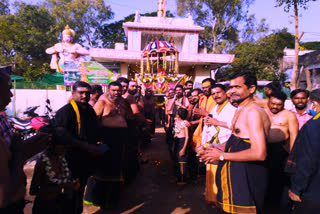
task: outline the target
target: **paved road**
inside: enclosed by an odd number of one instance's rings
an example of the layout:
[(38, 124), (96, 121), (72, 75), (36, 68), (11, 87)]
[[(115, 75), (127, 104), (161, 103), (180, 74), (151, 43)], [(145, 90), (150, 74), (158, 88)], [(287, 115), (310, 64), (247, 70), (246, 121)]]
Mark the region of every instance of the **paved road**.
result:
[(147, 163), (141, 165), (141, 169), (139, 174), (136, 179), (123, 190), (118, 209), (106, 211), (98, 211), (97, 214), (117, 214), (121, 213), (144, 214), (204, 214), (208, 213), (213, 214), (217, 213), (212, 207), (204, 203), (203, 197), (205, 177), (201, 177), (195, 181), (183, 186), (177, 185), (173, 169), (173, 163), (170, 159), (164, 133), (156, 133), (151, 143), (144, 151), (144, 156), (148, 159)]
[[(121, 193), (121, 197), (119, 203), (118, 208), (106, 211), (101, 211), (98, 207), (90, 206), (84, 206), (84, 214), (154, 214), (214, 214), (216, 213), (215, 209), (205, 203), (203, 199), (203, 195), (205, 183), (205, 177), (201, 177), (194, 181), (186, 185), (182, 186), (176, 184), (176, 180), (173, 169), (173, 163), (170, 159), (163, 129), (156, 129), (159, 131), (154, 136), (150, 145), (147, 146), (144, 150), (144, 156), (148, 159), (147, 163), (141, 164), (141, 168), (139, 173), (135, 180), (131, 184), (127, 184)], [(25, 169), (28, 179), (28, 183), (30, 183), (33, 171), (33, 163), (26, 165)], [(31, 214), (32, 202), (25, 207), (25, 214)], [(27, 199), (32, 201), (33, 197), (27, 195)]]
[[(155, 134), (150, 145), (144, 149), (144, 156), (148, 159), (147, 163), (141, 164), (141, 169), (137, 177), (131, 184), (127, 184), (120, 194), (121, 196), (118, 208), (112, 210), (104, 211), (101, 210), (97, 207), (85, 205), (83, 214), (215, 214), (216, 210), (204, 202), (203, 195), (205, 184), (205, 176), (201, 177), (184, 186), (180, 186), (176, 184), (176, 180), (173, 169), (173, 163), (170, 159), (167, 146), (165, 142), (165, 134), (163, 133), (163, 129), (158, 129), (158, 133)], [(31, 179), (35, 162), (34, 161), (26, 165), (25, 170), (28, 180), (28, 186), (29, 186)], [(277, 211), (269, 207), (263, 211), (266, 214), (283, 214), (286, 213), (278, 210)], [(32, 202), (25, 207), (25, 214), (31, 214)], [(25, 199), (33, 201), (34, 197), (27, 195)]]

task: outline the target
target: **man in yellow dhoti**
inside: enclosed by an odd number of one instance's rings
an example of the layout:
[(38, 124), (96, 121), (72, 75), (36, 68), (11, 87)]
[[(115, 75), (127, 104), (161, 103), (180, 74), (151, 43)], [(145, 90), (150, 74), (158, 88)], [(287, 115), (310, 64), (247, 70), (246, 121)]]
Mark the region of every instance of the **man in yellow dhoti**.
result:
[[(227, 98), (226, 90), (225, 86), (220, 84), (216, 84), (211, 90), (212, 97), (217, 104), (213, 108), (210, 113), (210, 115), (204, 118), (204, 122), (205, 126), (203, 127), (202, 144), (204, 146), (210, 146), (210, 144), (224, 144), (228, 140), (232, 133), (231, 128), (232, 120), (235, 113), (236, 109), (229, 101)], [(206, 164), (206, 180), (205, 199), (208, 204), (216, 205), (217, 188), (215, 180), (216, 173), (218, 165), (210, 163)]]
[(198, 127), (196, 129), (193, 135), (192, 143), (190, 144), (193, 150), (195, 151), (197, 147), (201, 145), (202, 140), (203, 124), (203, 118), (209, 114), (214, 106), (216, 105), (216, 103), (213, 98), (212, 99), (210, 88), (215, 84), (214, 80), (210, 78), (207, 78), (202, 81), (202, 86), (203, 92), (205, 96), (202, 96), (199, 101), (199, 108), (194, 109), (194, 114), (201, 116)]

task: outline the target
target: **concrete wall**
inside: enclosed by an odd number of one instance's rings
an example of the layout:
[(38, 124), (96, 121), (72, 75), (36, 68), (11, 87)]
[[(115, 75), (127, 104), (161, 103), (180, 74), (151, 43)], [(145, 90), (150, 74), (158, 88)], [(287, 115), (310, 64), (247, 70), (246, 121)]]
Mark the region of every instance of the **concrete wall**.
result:
[(128, 30), (128, 50), (133, 50), (140, 51), (141, 49), (141, 31), (133, 30)]
[(210, 76), (210, 72), (209, 68), (204, 68), (204, 66), (195, 66), (195, 75), (194, 86), (197, 88), (201, 88), (202, 82), (205, 78), (212, 77)]
[[(60, 108), (66, 104), (71, 95), (71, 91), (57, 90), (46, 90), (24, 89), (16, 89), (15, 94), (16, 98), (12, 97), (12, 101), (7, 107), (7, 111), (8, 115), (13, 115), (14, 113), (14, 101), (15, 99), (16, 107), (16, 112), (18, 117), (22, 117), (23, 115), (23, 111), (27, 108), (32, 106), (36, 106), (40, 105), (36, 112), (40, 115), (44, 115), (45, 111), (45, 102), (47, 98), (50, 100), (53, 111), (57, 111)], [(14, 90), (12, 90), (13, 95), (14, 94)]]
[(128, 63), (121, 63), (120, 66), (120, 73), (121, 77), (123, 77), (127, 78), (128, 76)]

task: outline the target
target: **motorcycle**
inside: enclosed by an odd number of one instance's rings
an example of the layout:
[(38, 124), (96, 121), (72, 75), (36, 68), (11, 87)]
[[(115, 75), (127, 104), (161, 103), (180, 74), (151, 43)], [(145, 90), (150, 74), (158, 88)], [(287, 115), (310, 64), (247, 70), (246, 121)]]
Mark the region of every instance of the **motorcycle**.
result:
[(27, 139), (37, 133), (41, 127), (47, 126), (53, 123), (54, 117), (50, 103), (50, 99), (46, 99), (46, 111), (45, 116), (40, 116), (36, 113), (34, 112), (41, 106), (37, 106), (29, 107), (22, 113), (27, 116), (23, 119), (20, 119), (16, 117), (10, 117), (8, 118), (10, 122), (14, 132), (20, 135), (23, 140)]

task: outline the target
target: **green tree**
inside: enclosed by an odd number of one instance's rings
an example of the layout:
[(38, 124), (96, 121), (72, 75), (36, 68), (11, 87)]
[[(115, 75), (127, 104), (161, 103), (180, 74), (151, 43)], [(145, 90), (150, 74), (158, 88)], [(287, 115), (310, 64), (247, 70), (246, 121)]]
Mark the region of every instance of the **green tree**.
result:
[(319, 50), (320, 48), (320, 42), (316, 42), (316, 41), (314, 42), (305, 42), (300, 44), (300, 49), (315, 50)]
[(55, 25), (55, 20), (50, 15), (47, 9), (41, 6), (31, 5), (24, 3), (15, 3), (15, 14), (0, 15), (0, 63), (3, 64), (12, 65), (14, 73), (21, 75), (32, 65), (41, 67), (44, 63), (49, 61), (50, 57), (45, 52), (45, 50), (49, 44), (56, 40), (56, 36), (52, 31)]
[(258, 80), (284, 80), (285, 77), (283, 72), (279, 71), (279, 61), (283, 56), (283, 49), (286, 47), (290, 48), (294, 47), (294, 36), (287, 32), (287, 29), (283, 29), (266, 36), (261, 38), (257, 42), (247, 41), (237, 44), (235, 47), (230, 53), (235, 54), (235, 61), (231, 64), (232, 68), (223, 69), (221, 73), (216, 77), (221, 79), (225, 78), (224, 75), (229, 74), (229, 75), (234, 73), (248, 70), (256, 74)]
[(46, 48), (48, 48), (48, 45), (55, 41), (58, 34), (55, 32), (56, 24), (55, 19), (51, 16), (46, 8), (42, 6), (33, 5), (22, 3), (18, 5), (17, 11), (15, 14), (15, 19), (20, 27), (17, 31), (16, 43), (15, 50), (22, 54), (25, 58), (35, 65), (41, 65), (45, 62), (49, 62), (50, 56), (45, 53)]
[(261, 38), (266, 36), (269, 31), (269, 27), (266, 23), (266, 19), (260, 19), (262, 20), (258, 23), (256, 19), (254, 14), (251, 14), (246, 20), (245, 25), (243, 28), (241, 37), (243, 41), (253, 42)]
[(101, 46), (101, 33), (102, 27), (109, 19), (113, 18), (113, 13), (111, 10), (110, 6), (105, 4), (104, 0), (46, 0), (46, 6), (50, 11), (51, 15), (56, 18), (57, 24), (57, 30), (62, 31), (67, 24), (73, 29), (75, 30), (76, 34), (75, 40), (81, 43), (87, 42), (90, 47), (94, 46), (97, 47)]
[(276, 5), (277, 7), (284, 6), (285, 13), (286, 12), (290, 12), (291, 8), (293, 7), (294, 16), (295, 22), (295, 57), (294, 61), (293, 72), (291, 80), (291, 90), (293, 90), (297, 88), (299, 88), (299, 83), (297, 79), (298, 74), (298, 70), (299, 50), (299, 43), (303, 33), (300, 36), (299, 29), (299, 7), (305, 9), (307, 9), (307, 4), (312, 1), (317, 1), (315, 0), (276, 0)]
[(3, 15), (9, 14), (10, 12), (9, 5), (9, 1), (7, 0), (0, 0), (0, 16)]
[(177, 5), (178, 15), (185, 15), (188, 13), (192, 14), (196, 23), (206, 28), (199, 36), (199, 47), (203, 47), (206, 46), (214, 52), (221, 52), (227, 47), (238, 42), (239, 32), (238, 26), (240, 22), (246, 19), (247, 9), (254, 0), (177, 0)]
[[(101, 34), (102, 34), (101, 38), (103, 42), (103, 46), (109, 48), (114, 48), (116, 43), (118, 42), (127, 44), (127, 38), (124, 31), (123, 26), (122, 28), (123, 23), (128, 22), (133, 22), (135, 17), (135, 14), (130, 14), (130, 15), (119, 21), (108, 24), (103, 25), (102, 28)], [(157, 16), (157, 12), (150, 12), (152, 13), (146, 13), (140, 15), (142, 16), (155, 17)], [(169, 11), (166, 12), (166, 17), (174, 17), (174, 15)]]

